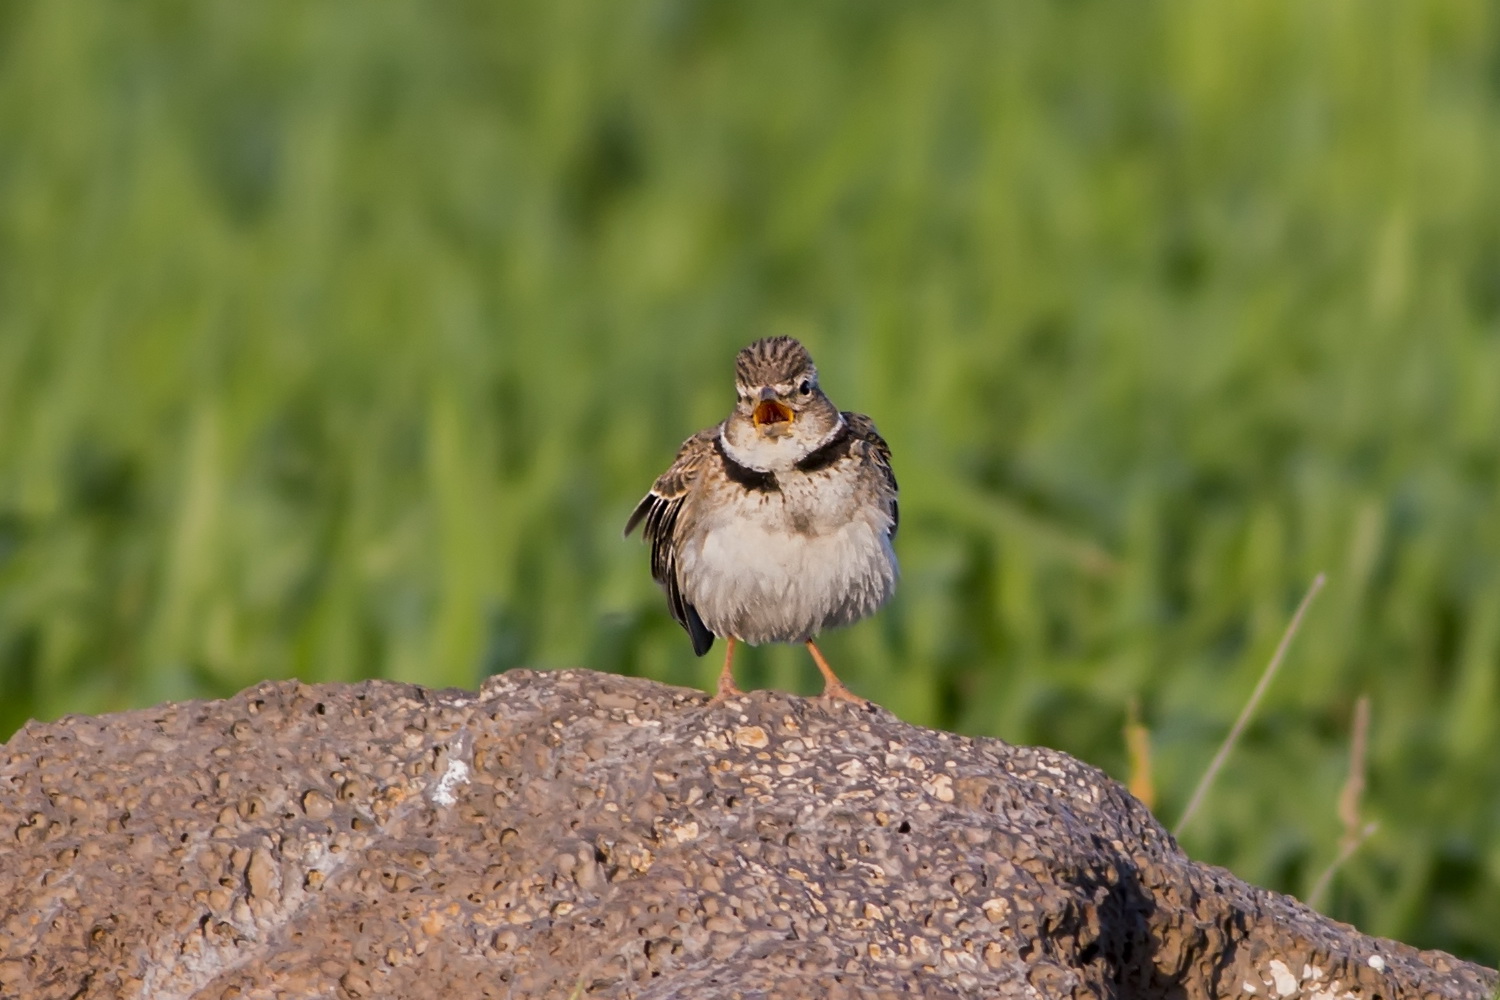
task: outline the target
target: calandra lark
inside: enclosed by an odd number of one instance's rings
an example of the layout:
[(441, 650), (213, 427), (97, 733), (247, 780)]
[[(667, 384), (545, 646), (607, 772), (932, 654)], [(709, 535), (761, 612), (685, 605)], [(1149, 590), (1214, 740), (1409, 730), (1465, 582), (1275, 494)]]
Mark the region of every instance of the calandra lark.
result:
[(892, 545), (898, 522), (897, 491), (888, 448), (867, 415), (839, 411), (819, 387), (817, 370), (804, 346), (790, 337), (758, 340), (740, 352), (736, 361), (737, 406), (722, 423), (691, 436), (628, 519), (626, 536), (641, 522), (651, 546), (652, 575), (665, 591), (671, 613), (690, 635), (696, 655), (705, 655), (717, 634), (728, 641), (715, 702), (740, 693), (731, 674), (736, 641), (805, 643), (825, 681), (824, 696), (863, 703), (835, 675), (812, 640), (824, 629), (858, 621), (876, 611), (893, 593), (899, 571)]

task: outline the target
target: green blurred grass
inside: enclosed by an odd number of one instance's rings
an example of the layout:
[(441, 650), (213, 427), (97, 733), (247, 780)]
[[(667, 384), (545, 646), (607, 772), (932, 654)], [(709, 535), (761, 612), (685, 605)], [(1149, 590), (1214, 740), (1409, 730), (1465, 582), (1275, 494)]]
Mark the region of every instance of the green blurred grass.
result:
[[(225, 694), (269, 676), (338, 681), (374, 675), (466, 687), (507, 667), (585, 665), (704, 686), (714, 674), (667, 617), (638, 543), (618, 538), (625, 516), (685, 435), (726, 412), (733, 351), (758, 335), (789, 332), (808, 341), (835, 401), (872, 414), (892, 445), (902, 488), (902, 592), (881, 617), (827, 639), (828, 655), (854, 687), (917, 722), (1057, 746), (1123, 775), (1125, 704), (1138, 697), (1154, 741), (1164, 820), (1174, 820), (1316, 571), (1331, 577), (1280, 678), (1184, 846), (1261, 884), (1303, 894), (1338, 849), (1337, 799), (1354, 699), (1373, 696), (1368, 813), (1382, 828), (1337, 879), (1327, 909), (1369, 931), (1500, 961), (1500, 195), (1500, 13), (1484, 2), (853, 3), (204, 3), (0, 4), (0, 735), (30, 718)], [(743, 681), (815, 691), (813, 670), (795, 650), (750, 655)]]

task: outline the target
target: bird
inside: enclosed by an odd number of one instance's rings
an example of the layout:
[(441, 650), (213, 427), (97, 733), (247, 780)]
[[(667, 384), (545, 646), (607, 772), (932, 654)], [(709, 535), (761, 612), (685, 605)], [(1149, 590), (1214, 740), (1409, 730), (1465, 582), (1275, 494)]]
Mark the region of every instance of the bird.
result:
[(628, 518), (623, 535), (628, 538), (639, 524), (650, 547), (652, 576), (664, 591), (671, 616), (688, 632), (695, 654), (705, 656), (718, 636), (728, 643), (712, 704), (743, 694), (732, 676), (736, 643), (799, 643), (808, 649), (825, 682), (821, 697), (868, 705), (840, 681), (813, 640), (824, 630), (868, 618), (892, 596), (900, 572), (893, 544), (899, 522), (898, 491), (890, 450), (867, 415), (838, 409), (821, 389), (817, 368), (805, 347), (793, 337), (779, 336), (760, 339), (738, 352), (735, 364), (736, 403), (726, 419), (689, 437)]

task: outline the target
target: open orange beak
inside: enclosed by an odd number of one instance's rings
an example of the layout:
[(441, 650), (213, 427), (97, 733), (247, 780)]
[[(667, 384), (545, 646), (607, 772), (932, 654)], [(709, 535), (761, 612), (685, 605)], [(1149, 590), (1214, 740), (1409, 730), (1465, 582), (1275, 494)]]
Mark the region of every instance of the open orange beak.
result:
[(757, 429), (781, 423), (790, 424), (793, 420), (793, 411), (782, 403), (772, 399), (767, 399), (758, 404), (753, 413), (752, 418)]

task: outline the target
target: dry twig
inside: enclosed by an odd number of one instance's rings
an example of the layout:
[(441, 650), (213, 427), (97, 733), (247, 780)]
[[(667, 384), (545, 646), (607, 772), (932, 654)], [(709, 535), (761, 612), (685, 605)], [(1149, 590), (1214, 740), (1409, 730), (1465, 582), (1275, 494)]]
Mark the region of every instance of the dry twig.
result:
[(1313, 581), (1289, 623), (1273, 655), (1241, 712), (1200, 781), (1173, 832), (1173, 836), (1180, 836), (1196, 812), (1226, 759), (1241, 735), (1260, 700), (1282, 662), (1306, 612), (1312, 601), (1327, 581), (1325, 574), (1320, 572)]
[(1307, 898), (1308, 905), (1317, 908), (1337, 871), (1379, 827), (1375, 822), (1363, 823), (1360, 816), (1360, 805), (1365, 785), (1365, 762), (1369, 721), (1369, 697), (1360, 696), (1356, 704), (1351, 741), (1349, 773), (1338, 800), (1338, 813), (1344, 828), (1338, 854), (1317, 879)]

